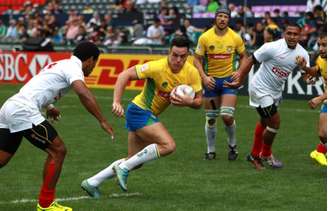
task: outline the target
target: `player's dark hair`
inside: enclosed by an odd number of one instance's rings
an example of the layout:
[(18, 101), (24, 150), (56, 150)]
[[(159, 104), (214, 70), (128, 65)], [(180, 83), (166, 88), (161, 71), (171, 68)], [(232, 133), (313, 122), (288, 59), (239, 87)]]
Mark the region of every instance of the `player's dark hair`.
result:
[(287, 27), (296, 27), (300, 29), (301, 31), (301, 26), (298, 24), (294, 22), (287, 22), (285, 28), (286, 31)]
[(172, 39), (170, 47), (171, 49), (173, 46), (180, 47), (185, 47), (189, 50), (190, 45), (190, 41), (189, 40), (186, 36), (181, 35), (177, 35)]
[(73, 55), (80, 59), (83, 62), (90, 58), (91, 57), (93, 57), (94, 60), (97, 60), (99, 56), (100, 52), (100, 51), (97, 46), (93, 43), (91, 42), (85, 41), (80, 43), (79, 43), (73, 51)]

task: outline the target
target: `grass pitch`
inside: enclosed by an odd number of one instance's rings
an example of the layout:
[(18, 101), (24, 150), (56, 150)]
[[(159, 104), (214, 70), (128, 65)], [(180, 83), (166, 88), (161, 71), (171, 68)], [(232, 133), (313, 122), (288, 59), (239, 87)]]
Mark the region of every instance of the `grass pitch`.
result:
[[(113, 144), (108, 136), (103, 132), (94, 118), (86, 112), (72, 91), (57, 104), (62, 113), (62, 120), (54, 125), (66, 144), (68, 151), (60, 180), (57, 186), (57, 198), (63, 200), (62, 204), (69, 206), (78, 211), (147, 210), (179, 210), (258, 211), (286, 211), (311, 210), (322, 211), (327, 209), (327, 182), (326, 169), (317, 165), (310, 159), (309, 154), (315, 147), (318, 142), (316, 131), (319, 114), (318, 110), (312, 111), (307, 106), (306, 101), (285, 100), (280, 107), (281, 119), (281, 126), (273, 147), (274, 155), (284, 162), (284, 168), (279, 170), (266, 169), (260, 172), (255, 170), (245, 159), (251, 148), (254, 127), (258, 117), (256, 111), (248, 106), (248, 97), (240, 97), (236, 112), (238, 146), (239, 150), (239, 159), (230, 163), (227, 159), (227, 148), (226, 135), (220, 120), (218, 124), (217, 153), (217, 159), (212, 161), (203, 161), (203, 155), (206, 149), (204, 131), (204, 117), (203, 110), (194, 110), (186, 108), (171, 107), (160, 116), (160, 120), (165, 124), (177, 143), (177, 150), (174, 154), (144, 165), (142, 169), (130, 173), (128, 184), (129, 188), (129, 193), (122, 193), (114, 180), (107, 181), (101, 186), (102, 198), (98, 200), (89, 199), (80, 187), (81, 181), (109, 165), (112, 161), (125, 156), (127, 152), (127, 132), (124, 126), (124, 120), (111, 116), (112, 90), (93, 90), (103, 110), (114, 128), (116, 135), (116, 140)], [(23, 141), (22, 145), (8, 165), (0, 170), (0, 211), (23, 210), (35, 210), (39, 190), (41, 183), (42, 167), (46, 154), (31, 145), (28, 141)], [(6, 98), (18, 91), (20, 87), (11, 85), (0, 85), (0, 105), (4, 102)], [(124, 105), (138, 92), (128, 91), (124, 97)]]

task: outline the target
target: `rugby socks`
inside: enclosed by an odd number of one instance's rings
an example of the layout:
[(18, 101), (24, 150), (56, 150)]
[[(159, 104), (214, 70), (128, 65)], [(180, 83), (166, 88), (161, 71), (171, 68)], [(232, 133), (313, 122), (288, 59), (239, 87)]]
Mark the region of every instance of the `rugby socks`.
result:
[(207, 153), (214, 152), (216, 151), (216, 147), (215, 146), (217, 130), (216, 123), (214, 127), (213, 126), (209, 126), (207, 123), (205, 126), (205, 131), (207, 143)]
[(273, 145), (270, 145), (263, 143), (262, 148), (261, 156), (266, 157), (267, 157), (271, 156), (272, 152), (271, 150), (272, 146)]
[(253, 146), (252, 149), (251, 155), (254, 157), (259, 157), (260, 154), (262, 149), (263, 141), (263, 133), (265, 129), (265, 127), (259, 122), (257, 122), (256, 125), (254, 132)]
[(157, 144), (151, 144), (147, 146), (142, 150), (128, 159), (122, 162), (119, 166), (122, 169), (126, 169), (130, 171), (136, 167), (152, 160), (158, 159), (160, 156), (159, 152), (157, 148)]
[(49, 184), (50, 184), (52, 179), (56, 173), (55, 170), (55, 164), (54, 160), (51, 160), (48, 164), (46, 168), (46, 173), (44, 177), (43, 185), (42, 185), (39, 197), (39, 205), (44, 208), (45, 208), (49, 207), (52, 202), (54, 201), (55, 195), (55, 188), (49, 188)]
[(232, 125), (228, 126), (225, 125), (225, 129), (227, 133), (228, 137), (228, 144), (232, 147), (236, 146), (236, 125), (235, 120)]
[(321, 143), (320, 142), (317, 146), (316, 151), (317, 149), (317, 153), (318, 152), (325, 154), (327, 153), (327, 149), (325, 144)]
[(95, 175), (87, 179), (87, 181), (91, 186), (96, 187), (100, 185), (101, 183), (107, 179), (110, 179), (116, 175), (114, 171), (113, 172), (113, 167), (117, 165), (118, 165), (126, 159), (124, 158), (115, 161), (107, 167)]

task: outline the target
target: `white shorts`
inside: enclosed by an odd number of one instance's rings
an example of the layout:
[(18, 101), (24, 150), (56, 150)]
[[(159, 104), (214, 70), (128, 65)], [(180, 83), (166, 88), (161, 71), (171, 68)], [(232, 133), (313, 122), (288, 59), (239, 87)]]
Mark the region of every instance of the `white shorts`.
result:
[(250, 106), (255, 107), (260, 107), (264, 108), (269, 106), (273, 104), (274, 104), (277, 106), (279, 105), (281, 101), (281, 97), (277, 97), (275, 98), (269, 94), (267, 95), (259, 95), (256, 91), (250, 90), (249, 93), (249, 102)]
[(42, 115), (38, 109), (33, 109), (30, 107), (14, 100), (8, 99), (1, 108), (0, 111), (0, 128), (7, 128), (9, 129), (11, 133), (17, 132), (32, 128), (32, 124), (37, 125), (44, 121), (45, 119)]

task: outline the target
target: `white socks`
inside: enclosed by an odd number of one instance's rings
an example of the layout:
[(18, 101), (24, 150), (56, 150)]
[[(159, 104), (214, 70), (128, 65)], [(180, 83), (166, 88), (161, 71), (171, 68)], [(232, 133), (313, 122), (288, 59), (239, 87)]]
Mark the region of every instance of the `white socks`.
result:
[(90, 185), (95, 187), (99, 186), (102, 182), (115, 176), (115, 172), (113, 171), (113, 167), (116, 165), (118, 165), (125, 160), (125, 158), (114, 161), (111, 165), (110, 165), (106, 168), (101, 171), (95, 175), (86, 180)]
[(234, 146), (236, 145), (236, 125), (235, 120), (232, 125), (228, 126), (225, 126), (225, 130), (226, 130), (228, 137), (228, 144), (233, 147)]
[(216, 140), (217, 128), (215, 123), (214, 127), (209, 127), (207, 123), (205, 126), (205, 131), (207, 143), (207, 153), (211, 152), (215, 152), (216, 148), (215, 147)]
[(147, 146), (139, 152), (127, 160), (126, 160), (119, 165), (119, 167), (123, 169), (124, 168), (130, 171), (131, 170), (136, 167), (152, 160), (158, 159), (160, 156), (160, 155), (157, 148), (157, 144), (151, 144)]

